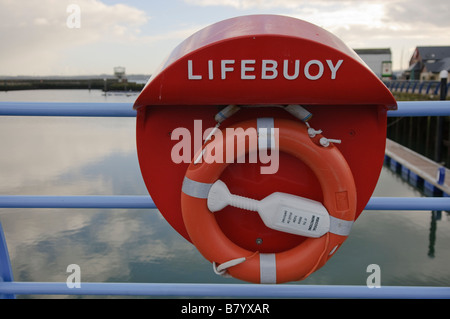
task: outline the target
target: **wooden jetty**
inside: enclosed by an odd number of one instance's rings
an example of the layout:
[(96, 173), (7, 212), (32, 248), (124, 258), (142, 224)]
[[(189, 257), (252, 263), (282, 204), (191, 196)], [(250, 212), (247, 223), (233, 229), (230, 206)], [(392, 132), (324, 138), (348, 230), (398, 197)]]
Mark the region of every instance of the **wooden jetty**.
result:
[(385, 162), (391, 170), (401, 174), (402, 177), (414, 186), (423, 189), (426, 195), (431, 196), (443, 196), (450, 197), (450, 170), (435, 162), (399, 144), (389, 139), (386, 140)]

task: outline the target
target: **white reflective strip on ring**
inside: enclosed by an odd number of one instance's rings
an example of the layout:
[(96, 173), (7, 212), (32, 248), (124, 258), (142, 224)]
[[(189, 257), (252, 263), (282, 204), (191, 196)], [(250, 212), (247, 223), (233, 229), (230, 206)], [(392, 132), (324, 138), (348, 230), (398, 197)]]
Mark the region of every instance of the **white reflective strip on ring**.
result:
[(330, 216), (330, 232), (334, 234), (343, 236), (347, 236), (350, 234), (354, 221), (348, 221), (336, 218), (332, 216)]
[(202, 199), (207, 199), (208, 197), (209, 191), (213, 184), (203, 183), (195, 181), (192, 180), (186, 177), (185, 176), (182, 187), (182, 192), (189, 196)]
[(258, 118), (257, 120), (258, 142), (258, 146), (260, 150), (263, 149), (274, 149), (275, 147), (274, 120), (273, 118)]
[(263, 284), (276, 284), (276, 255), (274, 254), (261, 254), (259, 255), (260, 259), (260, 283)]

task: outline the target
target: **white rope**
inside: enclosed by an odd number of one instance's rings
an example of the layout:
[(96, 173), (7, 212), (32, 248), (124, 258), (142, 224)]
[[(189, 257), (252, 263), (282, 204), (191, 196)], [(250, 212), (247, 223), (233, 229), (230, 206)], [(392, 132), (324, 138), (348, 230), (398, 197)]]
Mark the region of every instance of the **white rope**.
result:
[(217, 266), (216, 262), (213, 262), (213, 269), (216, 274), (222, 276), (226, 277), (230, 277), (227, 272), (227, 269), (231, 267), (235, 266), (242, 263), (246, 261), (246, 258), (244, 257), (240, 258), (237, 258), (221, 264)]

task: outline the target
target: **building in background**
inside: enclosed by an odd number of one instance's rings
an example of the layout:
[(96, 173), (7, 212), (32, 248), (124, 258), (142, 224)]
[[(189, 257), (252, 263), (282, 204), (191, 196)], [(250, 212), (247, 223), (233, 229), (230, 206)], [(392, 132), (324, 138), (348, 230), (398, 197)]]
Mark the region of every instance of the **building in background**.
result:
[(114, 74), (116, 78), (117, 78), (119, 83), (124, 82), (122, 81), (126, 82), (126, 68), (121, 66), (116, 66), (118, 67), (114, 67)]
[(386, 79), (392, 77), (392, 56), (390, 48), (376, 48), (372, 49), (355, 49), (355, 51), (360, 57), (369, 67), (380, 79)]
[(439, 80), (439, 73), (444, 70), (450, 71), (450, 46), (426, 46), (421, 47), (417, 47), (414, 52), (410, 60), (409, 67), (405, 72), (405, 78), (411, 80), (432, 81)]

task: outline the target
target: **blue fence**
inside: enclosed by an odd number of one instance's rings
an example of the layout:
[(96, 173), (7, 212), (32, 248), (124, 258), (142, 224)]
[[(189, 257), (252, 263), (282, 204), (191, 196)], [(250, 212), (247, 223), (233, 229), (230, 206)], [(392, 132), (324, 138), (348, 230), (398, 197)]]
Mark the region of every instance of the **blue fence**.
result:
[[(287, 298), (430, 298), (450, 298), (450, 287), (416, 287), (386, 286), (378, 288), (370, 288), (366, 286), (293, 285), (260, 285), (238, 284), (163, 284), (141, 283), (81, 283), (81, 288), (69, 288), (66, 283), (32, 282), (17, 282), (13, 280), (13, 275), (4, 233), (0, 223), (0, 298), (14, 298), (16, 294), (57, 295), (94, 295), (151, 296), (173, 297), (180, 296), (203, 297), (245, 297), (260, 298), (264, 297)], [(0, 208), (105, 208), (112, 209), (123, 208), (144, 209), (157, 208), (149, 196), (18, 196), (0, 196)], [(90, 117), (136, 117), (136, 112), (132, 110), (132, 105), (128, 103), (42, 103), (0, 102), (0, 116), (67, 116)], [(369, 202), (365, 210), (418, 210), (428, 211), (433, 210), (450, 211), (450, 197), (410, 198), (374, 197)], [(398, 102), (398, 111), (389, 111), (387, 116), (450, 116), (450, 101), (438, 102)]]
[[(415, 93), (417, 94), (436, 95), (440, 94), (440, 89), (441, 81), (429, 81), (407, 80), (392, 80), (390, 81), (384, 81), (385, 85), (393, 92)], [(447, 85), (447, 95), (450, 87), (450, 82)]]

